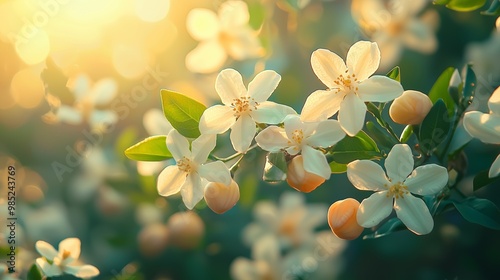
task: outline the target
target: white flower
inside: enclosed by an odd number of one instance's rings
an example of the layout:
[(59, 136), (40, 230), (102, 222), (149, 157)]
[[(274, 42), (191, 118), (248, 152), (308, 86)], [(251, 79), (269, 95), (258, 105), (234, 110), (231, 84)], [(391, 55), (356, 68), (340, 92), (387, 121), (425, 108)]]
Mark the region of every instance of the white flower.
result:
[(360, 225), (366, 228), (375, 226), (391, 214), (393, 206), (399, 219), (413, 232), (417, 234), (427, 234), (433, 230), (433, 219), (425, 203), (411, 194), (416, 194), (421, 196), (437, 194), (447, 184), (448, 176), (446, 168), (433, 164), (424, 165), (413, 169), (414, 161), (410, 147), (405, 144), (398, 144), (392, 148), (385, 161), (387, 176), (379, 165), (369, 160), (357, 160), (347, 165), (347, 177), (357, 189), (377, 191), (368, 198), (363, 200), (357, 212), (357, 220)]
[(333, 145), (346, 136), (339, 124), (336, 120), (327, 120), (319, 122), (301, 122), (299, 115), (288, 115), (284, 121), (284, 128), (273, 126), (268, 127), (259, 133), (255, 138), (258, 145), (263, 149), (272, 152), (277, 152), (284, 149), (291, 155), (295, 155), (301, 152), (304, 160), (304, 169), (308, 172), (318, 175), (326, 179), (330, 179), (331, 171), (324, 153), (315, 149), (317, 147), (326, 148)]
[(56, 120), (66, 123), (76, 125), (81, 124), (84, 120), (89, 123), (93, 129), (103, 129), (107, 125), (111, 125), (118, 121), (118, 116), (116, 112), (112, 110), (105, 110), (97, 109), (96, 107), (104, 106), (110, 103), (116, 95), (118, 87), (115, 81), (109, 78), (100, 80), (91, 87), (89, 78), (84, 75), (79, 75), (69, 86), (75, 96), (75, 101), (74, 106), (62, 105), (57, 109), (55, 116)]
[[(500, 144), (500, 87), (498, 87), (491, 96), (488, 102), (488, 106), (490, 110), (489, 115), (478, 111), (473, 111), (465, 113), (463, 123), (466, 130), (469, 134), (485, 143), (496, 144)], [(500, 175), (500, 156), (499, 154), (492, 164), (489, 171), (489, 177), (492, 178)]]
[(206, 180), (213, 182), (219, 182), (228, 185), (231, 183), (231, 176), (228, 169), (224, 163), (220, 161), (205, 163), (211, 151), (215, 148), (216, 142), (216, 135), (202, 135), (191, 143), (191, 150), (187, 139), (174, 129), (167, 136), (166, 144), (176, 162), (176, 166), (168, 166), (160, 173), (158, 178), (157, 187), (159, 194), (163, 196), (169, 196), (181, 192), (183, 201), (187, 208), (191, 209), (203, 198), (205, 185), (207, 184)]
[(338, 119), (342, 127), (349, 136), (353, 136), (361, 130), (365, 119), (366, 107), (365, 102), (388, 102), (403, 94), (403, 89), (400, 83), (384, 76), (377, 75), (370, 77), (378, 68), (380, 60), (380, 52), (376, 43), (364, 41), (359, 41), (350, 48), (347, 54), (346, 63), (337, 55), (325, 49), (319, 49), (313, 52), (311, 59), (312, 68), (317, 76), (328, 88), (327, 90), (317, 90), (308, 97), (301, 114), (302, 121), (320, 121), (328, 118), (339, 112)]
[(398, 61), (405, 47), (409, 48), (422, 53), (429, 54), (435, 52), (438, 44), (435, 33), (439, 20), (438, 13), (432, 9), (418, 16), (423, 9), (429, 2), (428, 0), (399, 0), (395, 1), (377, 0), (354, 0), (352, 3), (352, 13), (353, 17), (364, 32), (372, 40), (378, 43), (382, 54), (381, 69), (387, 70)]
[[(3, 264), (0, 264), (0, 280), (19, 280), (18, 276), (17, 278), (17, 273), (9, 273), (7, 265)], [(16, 266), (16, 271), (18, 271), (19, 270)]]
[(52, 245), (44, 241), (37, 241), (35, 246), (39, 254), (43, 256), (42, 258), (37, 258), (36, 263), (46, 276), (49, 277), (58, 276), (64, 274), (71, 274), (80, 278), (88, 278), (97, 276), (99, 274), (99, 270), (95, 267), (91, 265), (75, 265), (75, 262), (79, 259), (81, 243), (78, 238), (67, 238), (59, 243), (58, 251), (56, 251)]
[(224, 132), (231, 128), (230, 138), (234, 149), (239, 152), (245, 152), (251, 144), (256, 132), (256, 123), (277, 124), (281, 122), (289, 114), (297, 114), (291, 107), (272, 102), (267, 100), (278, 85), (282, 77), (274, 71), (267, 70), (260, 73), (248, 84), (248, 91), (244, 85), (240, 73), (233, 69), (226, 69), (221, 71), (216, 80), (215, 88), (221, 99), (224, 105), (216, 105), (206, 109), (201, 118), (199, 127), (202, 134), (219, 134)]
[(186, 56), (186, 65), (189, 70), (193, 72), (204, 73), (209, 73), (220, 69), (225, 62), (228, 55), (235, 60), (242, 60), (259, 57), (263, 55), (263, 48), (262, 48), (256, 32), (251, 29), (249, 25), (249, 14), (247, 4), (243, 1), (226, 1), (221, 4), (217, 14), (210, 10), (198, 8), (191, 10), (187, 17), (186, 27), (190, 35), (195, 39), (200, 41), (199, 45)]
[(263, 280), (268, 279), (273, 280), (282, 279), (283, 268), (281, 255), (278, 241), (274, 235), (268, 235), (255, 243), (252, 247), (252, 260), (241, 257), (236, 258), (231, 264), (230, 270), (231, 278), (238, 280)]
[(254, 211), (255, 222), (250, 224), (244, 229), (243, 236), (244, 241), (250, 246), (265, 236), (272, 235), (277, 237), (282, 248), (299, 247), (313, 239), (315, 235), (314, 232), (315, 228), (325, 223), (325, 217), (327, 210), (327, 206), (323, 204), (306, 204), (302, 194), (295, 192), (286, 192), (280, 196), (280, 203), (279, 207), (273, 202), (260, 202), (255, 206)]

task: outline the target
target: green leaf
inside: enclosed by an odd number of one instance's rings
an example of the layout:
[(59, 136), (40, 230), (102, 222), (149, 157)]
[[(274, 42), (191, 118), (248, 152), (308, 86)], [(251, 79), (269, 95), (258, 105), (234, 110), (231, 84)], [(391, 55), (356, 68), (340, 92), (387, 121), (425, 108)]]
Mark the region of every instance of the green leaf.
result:
[(494, 182), (499, 179), (500, 179), (500, 176), (489, 178), (488, 174), (489, 172), (490, 171), (487, 170), (477, 173), (473, 180), (473, 190), (476, 191), (483, 187), (488, 185)]
[(462, 12), (466, 12), (473, 11), (482, 7), (486, 2), (486, 0), (450, 0), (446, 5), (447, 8), (457, 11)]
[(438, 5), (444, 5), (451, 1), (452, 0), (434, 0), (433, 3), (433, 4)]
[(161, 96), (164, 115), (174, 128), (182, 135), (189, 138), (196, 138), (200, 135), (199, 124), (200, 119), (206, 107), (202, 104), (182, 94), (167, 90), (161, 90)]
[(27, 279), (30, 280), (42, 280), (43, 278), (41, 273), (38, 268), (36, 264), (33, 264), (30, 268), (27, 275)]
[(266, 11), (267, 11), (265, 7), (262, 3), (250, 1), (249, 3), (248, 1), (248, 10), (250, 15), (249, 24), (252, 28), (253, 29), (258, 29), (263, 25), (266, 15)]
[(137, 132), (135, 128), (134, 127), (130, 127), (126, 129), (118, 136), (117, 142), (116, 140), (114, 147), (115, 153), (121, 158), (119, 159), (123, 159), (125, 158), (123, 153), (121, 153), (125, 150), (126, 150), (136, 142), (137, 136)]
[(345, 173), (347, 170), (347, 164), (343, 164), (333, 161), (329, 163), (330, 169), (331, 169), (331, 173), (339, 174), (341, 173)]
[(396, 144), (398, 144), (396, 140), (384, 129), (377, 124), (374, 123), (370, 121), (369, 120), (366, 124), (366, 129), (369, 134), (378, 145), (388, 151)]
[(363, 239), (370, 239), (379, 238), (390, 234), (397, 231), (406, 230), (406, 226), (397, 218), (391, 218), (374, 232), (372, 234), (368, 234), (364, 236), (363, 235)]
[(500, 211), (494, 203), (489, 200), (475, 197), (470, 197), (465, 200), (460, 202), (453, 202), (454, 205), (459, 212), (463, 218), (472, 223), (475, 223), (491, 229), (500, 230)]
[(344, 138), (331, 148), (328, 156), (329, 162), (334, 161), (341, 164), (347, 164), (355, 160), (360, 159), (377, 159), (382, 157), (382, 155), (374, 140), (363, 131), (360, 131), (358, 134), (352, 137), (347, 136)]
[(494, 0), (491, 4), (489, 8), (485, 11), (484, 11), (480, 13), (484, 15), (495, 16), (500, 16), (500, 0)]
[(173, 157), (166, 145), (166, 136), (152, 136), (130, 147), (125, 151), (125, 155), (130, 159), (140, 161), (162, 161)]
[(461, 94), (463, 85), (460, 75), (457, 69), (455, 69), (450, 79), (448, 87), (448, 91), (453, 100), (455, 104), (456, 105), (460, 105), (460, 102), (462, 98)]
[(399, 82), (401, 81), (400, 74), (400, 70), (399, 66), (396, 66), (386, 74), (386, 76), (394, 80)]
[(431, 109), (420, 125), (420, 130), (419, 143), (422, 150), (423, 151), (428, 154), (446, 139), (452, 123), (447, 114), (446, 104), (442, 100), (438, 100)]
[(453, 67), (449, 67), (441, 74), (432, 87), (428, 95), (434, 105), (441, 98), (444, 102), (448, 111), (448, 116), (452, 116), (454, 113), (455, 104), (451, 96), (448, 91), (449, 84), (455, 70)]
[(402, 143), (406, 143), (409, 139), (413, 133), (413, 126), (411, 125), (407, 125), (401, 134), (400, 138), (400, 142)]
[(477, 83), (476, 75), (475, 74), (471, 67), (471, 65), (466, 65), (468, 66), (464, 67), (462, 76), (463, 78), (463, 84), (462, 93), (463, 99), (461, 104), (463, 109), (467, 108), (472, 102), (475, 94), (475, 90)]
[(266, 163), (264, 169), (263, 180), (267, 182), (278, 182), (286, 180), (287, 166), (285, 155), (284, 152), (277, 152), (275, 153), (269, 153), (266, 157)]

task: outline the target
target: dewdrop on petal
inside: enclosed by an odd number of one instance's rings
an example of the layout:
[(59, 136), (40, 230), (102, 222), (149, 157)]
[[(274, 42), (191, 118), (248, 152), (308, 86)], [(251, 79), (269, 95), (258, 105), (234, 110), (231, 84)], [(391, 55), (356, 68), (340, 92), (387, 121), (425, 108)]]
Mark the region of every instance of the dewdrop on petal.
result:
[(348, 240), (353, 240), (360, 236), (364, 228), (357, 223), (356, 214), (358, 210), (360, 203), (356, 200), (352, 198), (348, 198), (346, 199), (337, 201), (330, 206), (327, 216), (329, 225), (333, 233), (340, 238)]
[(205, 187), (204, 194), (205, 200), (209, 208), (214, 212), (218, 214), (223, 214), (234, 206), (238, 201), (240, 197), (239, 186), (233, 179), (228, 187), (221, 183), (211, 182)]
[(145, 256), (149, 256), (151, 257), (159, 255), (166, 247), (168, 243), (169, 234), (169, 230), (167, 226), (163, 224), (159, 223), (154, 223), (146, 226), (139, 232), (138, 237), (139, 251)]
[(406, 125), (411, 124), (416, 125), (421, 123), (428, 113), (432, 107), (432, 103), (428, 96), (418, 91), (409, 90), (404, 92), (401, 96), (395, 99), (391, 105), (389, 110), (389, 114), (392, 120), (397, 123)]
[(170, 232), (170, 243), (179, 247), (183, 249), (188, 250), (196, 248), (200, 243), (204, 235), (205, 229), (204, 223), (200, 217), (194, 212), (190, 211), (184, 212), (179, 212), (172, 215), (167, 222), (167, 226)]
[(299, 191), (303, 192), (308, 193), (314, 190), (326, 180), (324, 178), (315, 174), (307, 172), (304, 168), (303, 162), (303, 158), (300, 154), (292, 159), (288, 166), (287, 178), (286, 180), (289, 185), (293, 188)]

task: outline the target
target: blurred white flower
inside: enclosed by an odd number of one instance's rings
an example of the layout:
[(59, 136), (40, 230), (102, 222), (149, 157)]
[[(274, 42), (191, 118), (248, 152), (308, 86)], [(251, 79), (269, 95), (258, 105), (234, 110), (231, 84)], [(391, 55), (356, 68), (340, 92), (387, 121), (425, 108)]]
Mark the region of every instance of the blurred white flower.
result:
[(438, 194), (448, 182), (448, 174), (446, 168), (435, 164), (431, 164), (420, 166), (413, 170), (414, 162), (410, 147), (405, 144), (397, 144), (390, 151), (385, 161), (387, 176), (381, 166), (369, 160), (357, 160), (347, 165), (347, 175), (350, 182), (358, 189), (376, 191), (368, 198), (363, 200), (357, 211), (357, 223), (366, 228), (375, 226), (391, 214), (393, 206), (396, 211), (397, 217), (413, 232), (420, 235), (430, 233), (433, 228), (433, 220), (428, 208), (422, 199), (412, 196), (416, 194), (421, 196)]
[(256, 221), (250, 224), (244, 229), (243, 238), (247, 245), (252, 245), (260, 239), (269, 235), (273, 235), (277, 237), (281, 248), (299, 247), (303, 245), (314, 238), (314, 231), (316, 227), (325, 223), (325, 218), (327, 211), (327, 206), (323, 204), (306, 204), (302, 194), (294, 192), (286, 192), (281, 195), (279, 208), (274, 202), (261, 201), (255, 205), (254, 212), (254, 217)]
[(379, 67), (380, 57), (380, 52), (376, 43), (365, 41), (359, 41), (350, 48), (347, 54), (346, 63), (337, 55), (326, 49), (319, 49), (313, 52), (311, 59), (312, 68), (317, 76), (328, 88), (327, 90), (317, 90), (308, 97), (304, 105), (301, 115), (302, 121), (322, 121), (339, 112), (338, 119), (343, 129), (349, 136), (353, 136), (361, 130), (365, 119), (366, 109), (365, 102), (388, 102), (402, 95), (403, 89), (400, 83), (385, 76), (377, 75), (370, 77)]
[[(0, 280), (18, 280), (21, 279), (17, 277), (17, 273), (9, 273), (7, 265), (3, 264), (0, 264)], [(18, 269), (16, 266), (16, 271), (18, 271)]]
[(244, 85), (240, 73), (233, 69), (226, 69), (221, 71), (216, 80), (215, 88), (221, 99), (224, 105), (215, 105), (205, 110), (200, 120), (200, 130), (202, 134), (219, 134), (224, 132), (231, 128), (230, 138), (234, 149), (239, 152), (245, 152), (250, 146), (256, 132), (256, 123), (277, 124), (281, 122), (289, 114), (297, 114), (291, 107), (272, 102), (267, 100), (278, 85), (281, 79), (280, 75), (274, 71), (268, 70), (259, 73), (249, 84), (247, 90)]
[(118, 92), (118, 84), (112, 79), (108, 78), (99, 80), (95, 84), (91, 86), (91, 82), (86, 75), (78, 75), (73, 81), (68, 84), (68, 86), (75, 96), (75, 102), (73, 106), (62, 104), (57, 110), (55, 114), (56, 121), (77, 125), (85, 121), (90, 125), (93, 130), (103, 131), (108, 126), (118, 122), (118, 116), (116, 112), (112, 110), (105, 110), (100, 108), (107, 105), (114, 99)]
[(36, 259), (36, 264), (43, 272), (47, 277), (51, 277), (66, 274), (70, 274), (80, 278), (90, 278), (99, 275), (99, 270), (95, 267), (91, 265), (77, 265), (76, 262), (80, 255), (81, 241), (77, 238), (67, 238), (60, 242), (58, 250), (57, 252), (52, 245), (44, 241), (37, 241), (35, 245), (38, 252), (42, 257)]
[(252, 247), (252, 260), (241, 257), (236, 258), (232, 263), (230, 269), (231, 278), (238, 280), (273, 280), (282, 279), (282, 272), (281, 255), (278, 241), (275, 236), (269, 235), (257, 241)]
[(230, 0), (222, 3), (218, 11), (218, 15), (212, 11), (207, 9), (198, 8), (191, 10), (187, 16), (186, 28), (189, 33), (195, 40), (200, 41), (197, 47), (186, 56), (186, 66), (190, 71), (200, 73), (210, 73), (218, 70), (223, 66), (228, 56), (236, 60), (242, 60), (259, 57), (263, 55), (264, 51), (261, 45), (256, 31), (252, 30), (248, 23), (250, 16), (248, 10), (247, 4), (243, 1)]
[(257, 143), (262, 149), (272, 152), (277, 152), (284, 149), (291, 155), (295, 155), (301, 152), (304, 164), (304, 169), (308, 172), (318, 175), (326, 179), (330, 179), (331, 171), (324, 153), (315, 149), (316, 147), (326, 148), (333, 145), (346, 136), (337, 120), (327, 120), (319, 122), (302, 122), (299, 115), (288, 115), (284, 120), (284, 128), (273, 126), (267, 127), (258, 134), (255, 139)]
[(373, 41), (377, 42), (381, 51), (381, 63), (380, 68), (383, 70), (389, 70), (400, 59), (402, 52), (405, 47), (426, 54), (435, 53), (438, 44), (435, 33), (439, 22), (439, 18), (437, 12), (433, 10), (428, 11), (419, 16), (421, 12), (429, 2), (428, 0), (353, 0), (352, 5), (352, 13), (353, 17), (365, 34)]
[[(488, 102), (488, 106), (490, 110), (489, 115), (478, 111), (473, 111), (465, 113), (463, 123), (466, 130), (469, 134), (485, 143), (496, 144), (500, 144), (500, 87), (498, 87), (491, 96)], [(499, 154), (492, 164), (489, 171), (489, 178), (497, 177), (500, 173), (500, 156)]]
[(188, 209), (192, 209), (204, 196), (204, 189), (207, 183), (206, 180), (213, 182), (219, 182), (228, 185), (231, 183), (231, 175), (226, 165), (220, 161), (206, 163), (208, 157), (211, 151), (215, 148), (216, 142), (216, 135), (202, 135), (191, 143), (191, 150), (189, 149), (190, 145), (187, 139), (174, 129), (168, 134), (166, 142), (168, 148), (176, 162), (176, 166), (168, 166), (160, 173), (158, 178), (157, 187), (159, 194), (163, 196), (169, 196), (181, 192), (182, 198), (184, 203)]

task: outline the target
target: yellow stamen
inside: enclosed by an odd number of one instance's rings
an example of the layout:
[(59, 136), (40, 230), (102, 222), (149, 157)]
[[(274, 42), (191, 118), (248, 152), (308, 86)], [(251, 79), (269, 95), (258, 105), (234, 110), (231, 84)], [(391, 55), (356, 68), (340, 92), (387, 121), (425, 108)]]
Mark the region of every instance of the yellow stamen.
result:
[(409, 194), (408, 187), (403, 184), (404, 183), (398, 182), (397, 183), (388, 188), (387, 198), (392, 196), (396, 198), (396, 199), (400, 198), (404, 198), (404, 195)]
[(260, 104), (257, 102), (252, 98), (244, 96), (244, 97), (237, 98), (233, 99), (233, 101), (230, 106), (231, 106), (234, 112), (234, 116), (238, 118), (240, 116), (257, 109), (257, 106)]
[(189, 159), (185, 157), (184, 157), (177, 162), (177, 167), (178, 165), (179, 170), (184, 172), (189, 173), (192, 171), (193, 167), (192, 161)]

